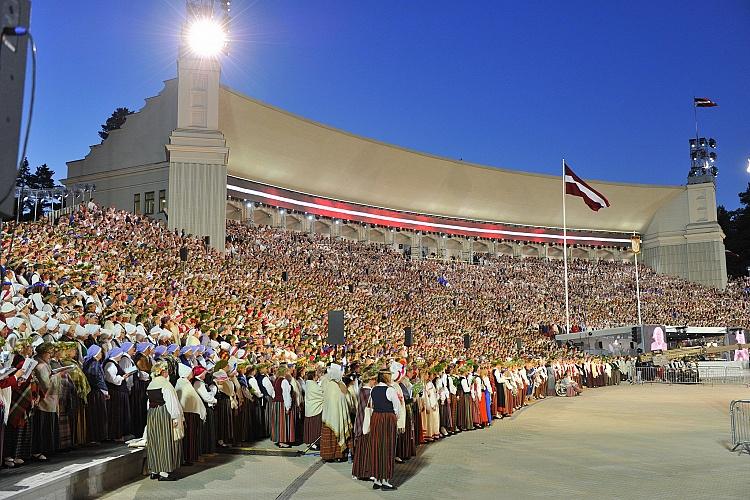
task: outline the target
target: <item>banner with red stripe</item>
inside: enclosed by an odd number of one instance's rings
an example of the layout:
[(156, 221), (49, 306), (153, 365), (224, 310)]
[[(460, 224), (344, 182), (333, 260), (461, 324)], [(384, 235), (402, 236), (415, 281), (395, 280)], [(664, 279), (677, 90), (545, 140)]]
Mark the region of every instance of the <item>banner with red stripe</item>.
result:
[(581, 197), (589, 208), (594, 211), (598, 211), (602, 208), (609, 207), (610, 204), (606, 197), (589, 185), (573, 172), (569, 166), (565, 163), (564, 167), (565, 175), (565, 190), (566, 194), (577, 196)]

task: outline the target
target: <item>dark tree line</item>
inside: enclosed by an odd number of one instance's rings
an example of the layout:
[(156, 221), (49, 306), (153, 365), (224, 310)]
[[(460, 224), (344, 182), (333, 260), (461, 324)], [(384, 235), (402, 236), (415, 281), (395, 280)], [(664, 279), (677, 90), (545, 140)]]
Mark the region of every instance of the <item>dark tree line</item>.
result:
[(738, 194), (741, 206), (735, 210), (728, 210), (723, 206), (719, 206), (717, 210), (718, 221), (726, 236), (725, 241), (727, 269), (729, 275), (734, 277), (747, 276), (750, 264), (750, 182), (745, 191)]

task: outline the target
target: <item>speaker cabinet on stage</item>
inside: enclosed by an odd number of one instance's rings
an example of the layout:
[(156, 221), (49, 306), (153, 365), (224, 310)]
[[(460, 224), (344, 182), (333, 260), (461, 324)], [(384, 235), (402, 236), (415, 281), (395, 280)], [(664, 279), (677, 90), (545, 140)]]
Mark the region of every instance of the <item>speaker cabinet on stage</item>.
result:
[(468, 334), (464, 334), (463, 340), (464, 348), (469, 350), (471, 341), (470, 339), (470, 335)]
[(517, 351), (521, 351), (523, 348), (523, 341), (521, 338), (517, 338), (515, 339), (516, 347)]
[(182, 262), (186, 262), (188, 259), (188, 249), (186, 246), (182, 246), (179, 251), (179, 255), (180, 259)]
[(333, 310), (328, 312), (328, 336), (327, 343), (330, 345), (344, 345), (344, 314), (343, 310)]
[(287, 282), (289, 278), (288, 273), (287, 271), (283, 271), (282, 274), (282, 281)]
[(407, 347), (411, 347), (413, 344), (412, 328), (407, 326), (404, 330), (404, 346)]
[(349, 284), (348, 287), (349, 293), (353, 293), (354, 291), (354, 286), (353, 284)]

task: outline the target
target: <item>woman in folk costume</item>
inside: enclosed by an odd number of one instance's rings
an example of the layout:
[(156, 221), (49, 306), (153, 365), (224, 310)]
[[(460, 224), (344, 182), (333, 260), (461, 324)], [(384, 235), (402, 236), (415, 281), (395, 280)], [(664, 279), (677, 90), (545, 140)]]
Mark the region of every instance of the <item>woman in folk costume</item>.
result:
[(118, 363), (123, 354), (122, 348), (113, 348), (107, 355), (107, 359), (104, 363), (103, 367), (105, 380), (107, 385), (109, 396), (107, 403), (108, 429), (108, 438), (117, 442), (124, 442), (124, 436), (129, 435), (130, 407), (130, 398), (127, 387), (127, 380), (133, 373), (126, 373)]
[(88, 380), (83, 370), (82, 364), (75, 359), (78, 351), (76, 342), (65, 342), (60, 360), (61, 365), (69, 368), (67, 372), (67, 379), (72, 383), (74, 391), (73, 397), (73, 403), (74, 413), (70, 416), (73, 435), (73, 445), (76, 446), (87, 444), (86, 438), (87, 434), (86, 427), (86, 414), (88, 394), (91, 390)]
[(235, 403), (232, 407), (233, 430), (234, 430), (232, 443), (239, 444), (245, 441), (246, 430), (243, 426), (243, 408), (245, 405), (245, 399), (239, 379), (238, 365), (238, 361), (235, 357), (231, 357), (227, 366), (225, 369), (233, 388), (235, 399)]
[(556, 377), (555, 370), (551, 362), (547, 361), (545, 365), (545, 370), (547, 375), (546, 380), (546, 384), (545, 391), (547, 396), (556, 396)]
[(304, 422), (304, 442), (309, 445), (315, 450), (320, 449), (318, 443), (320, 439), (322, 430), (322, 415), (324, 400), (324, 395), (322, 390), (318, 381), (322, 373), (320, 368), (312, 367), (307, 370), (304, 394), (305, 401), (304, 406), (305, 417)]
[(440, 363), (435, 367), (436, 375), (434, 382), (438, 397), (439, 407), (440, 432), (442, 436), (447, 436), (452, 433), (451, 428), (452, 412), (450, 406), (450, 393), (447, 384), (447, 376), (445, 373), (445, 363)]
[(150, 374), (153, 364), (151, 356), (154, 346), (149, 342), (141, 342), (136, 345), (136, 352), (133, 356), (132, 359), (138, 371), (131, 378), (132, 382), (132, 386), (130, 394), (131, 424), (131, 433), (138, 438), (142, 437), (145, 428), (147, 411), (147, 402), (146, 389), (150, 381)]
[(340, 365), (332, 362), (321, 384), (323, 390), (324, 400), (322, 415), (322, 426), (320, 452), (321, 459), (328, 461), (337, 461), (342, 462), (346, 460), (347, 442), (351, 434), (351, 422), (349, 418), (349, 410), (347, 404), (347, 389), (342, 380), (343, 372)]
[(155, 364), (152, 370), (152, 380), (147, 388), (147, 395), (149, 408), (147, 418), (146, 434), (147, 442), (147, 464), (152, 478), (161, 481), (175, 480), (171, 474), (180, 466), (182, 459), (182, 445), (181, 441), (184, 435), (183, 425), (184, 421), (183, 412), (176, 391), (169, 381), (169, 373), (166, 363), (160, 362)]
[(461, 432), (461, 430), (457, 424), (458, 404), (458, 399), (457, 395), (458, 391), (458, 377), (453, 375), (454, 367), (449, 365), (445, 370), (445, 382), (448, 389), (448, 395), (450, 407), (450, 427), (448, 430), (450, 434), (455, 434)]
[(254, 440), (253, 415), (255, 405), (253, 396), (250, 390), (247, 378), (247, 373), (249, 366), (248, 362), (243, 359), (237, 364), (237, 374), (236, 378), (239, 384), (239, 391), (242, 396), (242, 402), (239, 411), (239, 420), (240, 440), (243, 442), (249, 442)]
[(274, 383), (275, 396), (272, 402), (272, 406), (271, 413), (272, 417), (271, 440), (276, 443), (276, 446), (282, 448), (289, 448), (296, 440), (295, 426), (296, 420), (293, 407), (293, 401), (294, 395), (291, 382), (292, 374), (286, 365), (281, 364), (276, 371), (276, 379)]
[(263, 411), (262, 403), (263, 401), (263, 395), (261, 391), (256, 377), (257, 373), (257, 368), (253, 365), (248, 365), (246, 371), (246, 375), (249, 393), (251, 397), (250, 414), (250, 423), (249, 438), (254, 441), (260, 439), (263, 435), (263, 421), (261, 412)]
[(6, 458), (4, 463), (9, 466), (20, 465), (31, 458), (33, 423), (33, 407), (38, 397), (37, 392), (37, 387), (34, 377), (29, 375), (25, 380), (21, 380), (23, 372), (21, 369), (27, 357), (32, 356), (33, 350), (29, 339), (19, 339), (14, 346), (15, 355), (11, 364), (17, 369), (18, 377), (17, 384), (11, 387), (11, 399), (4, 445)]
[(234, 443), (235, 435), (233, 410), (237, 405), (234, 387), (227, 374), (222, 368), (226, 365), (226, 361), (223, 360), (216, 364), (220, 369), (213, 372), (213, 381), (216, 385), (218, 389), (216, 396), (217, 401), (215, 414), (216, 416), (217, 440), (220, 447), (227, 447)]
[(193, 372), (188, 366), (181, 364), (178, 368), (180, 375), (175, 388), (182, 409), (185, 424), (184, 429), (184, 437), (182, 441), (183, 449), (183, 459), (185, 465), (191, 465), (199, 459), (201, 450), (203, 428), (206, 417), (206, 410), (202, 400), (192, 384)]
[(472, 410), (473, 422), (475, 427), (483, 428), (487, 423), (487, 418), (486, 409), (484, 401), (483, 385), (482, 380), (475, 366), (475, 370), (471, 377), (470, 382), (472, 405)]
[(416, 447), (421, 435), (421, 423), (419, 407), (417, 399), (422, 387), (421, 382), (412, 385), (406, 376), (406, 367), (401, 363), (393, 360), (388, 367), (391, 374), (391, 380), (390, 384), (397, 396), (402, 410), (399, 415), (397, 422), (396, 454), (395, 461), (400, 464), (416, 455)]
[(494, 418), (499, 419), (504, 418), (505, 408), (505, 395), (504, 380), (502, 374), (501, 363), (498, 359), (494, 364), (495, 365), (491, 372), (490, 382), (494, 385), (494, 396), (493, 400), (495, 403), (496, 408), (495, 409)]
[[(58, 433), (57, 450), (69, 450), (74, 447), (75, 427), (75, 420), (78, 403), (78, 399), (73, 382), (67, 375), (59, 378), (60, 387), (59, 388), (57, 417), (58, 421)], [(68, 356), (66, 342), (55, 343), (54, 350), (54, 356), (50, 363), (50, 367), (54, 370), (64, 367), (62, 361)]]
[[(5, 457), (5, 465), (11, 468), (15, 466), (15, 462), (12, 456), (6, 454), (5, 443), (5, 432), (9, 419), (9, 415), (12, 399), (13, 391), (18, 385), (18, 379), (22, 378), (24, 374), (24, 370), (16, 370), (12, 375), (6, 375), (6, 373), (14, 368), (10, 367), (5, 369), (0, 370), (0, 372), (4, 372), (0, 381), (0, 457)], [(3, 345), (0, 341), (0, 347)]]
[(95, 344), (88, 348), (87, 353), (84, 359), (83, 369), (91, 388), (88, 396), (86, 416), (87, 442), (96, 444), (107, 439), (107, 424), (108, 422), (106, 401), (109, 397), (108, 387), (106, 383), (103, 368), (101, 362), (103, 356), (103, 352), (99, 346)]
[(371, 394), (371, 390), (377, 382), (378, 372), (373, 366), (363, 371), (361, 379), (362, 385), (359, 392), (359, 402), (353, 429), (353, 454), (352, 479), (369, 480), (373, 477), (369, 467), (371, 460), (369, 454), (371, 450), (371, 446), (369, 440), (371, 433), (363, 434), (363, 426), (365, 410), (368, 406), (372, 409)]
[(260, 414), (261, 418), (261, 425), (259, 428), (259, 436), (264, 438), (270, 436), (270, 412), (271, 402), (275, 396), (272, 381), (268, 374), (269, 365), (264, 363), (259, 365), (258, 366), (258, 372), (256, 375), (256, 380), (263, 396), (259, 401), (261, 408)]
[(472, 401), (471, 388), (467, 379), (468, 368), (464, 365), (459, 368), (459, 377), (457, 383), (457, 410), (456, 423), (457, 427), (463, 431), (473, 429), (474, 424), (472, 414)]
[(391, 370), (381, 370), (378, 376), (378, 384), (372, 388), (371, 394), (373, 411), (370, 422), (369, 453), (370, 464), (367, 469), (375, 479), (373, 489), (393, 490), (398, 489), (389, 482), (393, 476), (398, 416), (402, 409), (400, 401), (395, 389), (391, 383)]
[(423, 403), (425, 410), (425, 417), (423, 427), (423, 433), (424, 439), (428, 442), (437, 440), (441, 438), (440, 428), (439, 399), (436, 388), (433, 382), (432, 377), (436, 374), (434, 368), (428, 371), (426, 369), (423, 378), (424, 385), (423, 396)]
[(201, 454), (214, 455), (216, 452), (217, 432), (215, 412), (217, 387), (211, 383), (206, 383), (206, 380), (210, 375), (205, 368), (199, 366), (193, 368), (193, 387), (201, 399), (204, 406), (206, 416), (202, 435)]
[(53, 344), (44, 342), (36, 347), (37, 356), (35, 358), (38, 363), (34, 369), (34, 376), (37, 381), (39, 392), (39, 401), (35, 410), (32, 435), (32, 456), (43, 461), (48, 460), (47, 456), (55, 452), (57, 448), (58, 438), (58, 408), (61, 373), (53, 374), (50, 364), (54, 348)]
[(494, 384), (492, 384), (489, 376), (489, 372), (487, 368), (480, 369), (480, 374), (482, 381), (483, 392), (485, 408), (485, 413), (487, 420), (487, 424), (491, 425), (493, 417), (496, 413), (496, 404), (494, 394)]

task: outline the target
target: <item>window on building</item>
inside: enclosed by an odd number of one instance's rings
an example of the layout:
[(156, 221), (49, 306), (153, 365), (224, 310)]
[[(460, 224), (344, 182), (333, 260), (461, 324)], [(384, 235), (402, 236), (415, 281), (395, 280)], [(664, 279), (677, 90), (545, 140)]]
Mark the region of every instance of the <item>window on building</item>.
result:
[(144, 213), (147, 215), (153, 215), (154, 213), (155, 205), (154, 192), (145, 192), (145, 208)]
[(134, 195), (134, 199), (133, 212), (136, 214), (140, 215), (141, 213), (141, 197), (140, 193), (135, 193)]
[(167, 206), (166, 197), (166, 190), (160, 190), (159, 193), (159, 212), (163, 212), (166, 211)]

